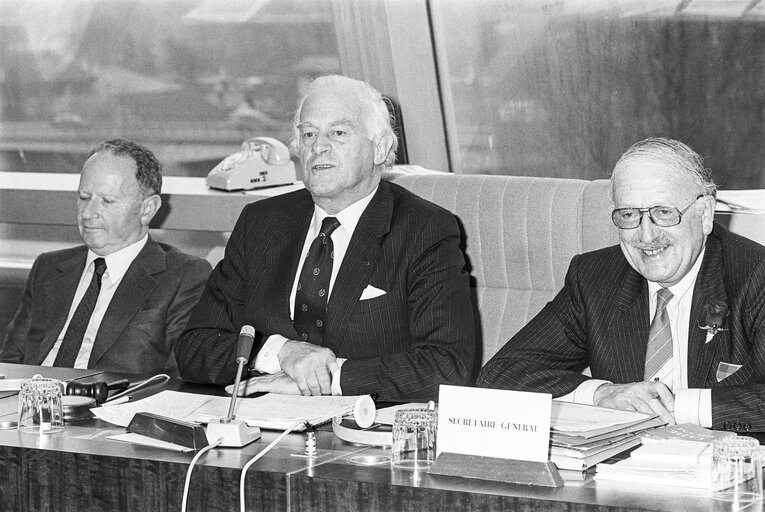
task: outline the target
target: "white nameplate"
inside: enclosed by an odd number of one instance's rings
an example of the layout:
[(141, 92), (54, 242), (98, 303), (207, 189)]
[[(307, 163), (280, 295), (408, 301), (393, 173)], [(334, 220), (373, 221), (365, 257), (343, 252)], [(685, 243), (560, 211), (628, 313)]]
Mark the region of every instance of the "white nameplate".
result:
[(552, 395), (548, 394), (441, 385), (439, 395), (437, 443), (437, 454), (443, 452), (541, 462), (548, 461)]

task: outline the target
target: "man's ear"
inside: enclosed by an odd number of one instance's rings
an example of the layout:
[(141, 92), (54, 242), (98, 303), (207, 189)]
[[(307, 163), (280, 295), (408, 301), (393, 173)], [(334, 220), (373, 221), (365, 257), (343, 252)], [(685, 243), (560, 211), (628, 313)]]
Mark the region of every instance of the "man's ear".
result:
[(701, 214), (702, 216), (702, 225), (704, 234), (709, 235), (712, 231), (713, 228), (714, 214), (716, 207), (716, 198), (710, 195), (708, 195), (701, 198), (700, 201), (703, 201), (703, 205)]
[(151, 221), (156, 214), (159, 210), (161, 206), (162, 201), (159, 195), (155, 194), (143, 200), (141, 207), (141, 222), (143, 226), (148, 226)]
[(375, 146), (374, 163), (376, 166), (384, 164), (390, 152), (393, 142), (393, 137), (389, 134), (385, 134), (377, 141)]

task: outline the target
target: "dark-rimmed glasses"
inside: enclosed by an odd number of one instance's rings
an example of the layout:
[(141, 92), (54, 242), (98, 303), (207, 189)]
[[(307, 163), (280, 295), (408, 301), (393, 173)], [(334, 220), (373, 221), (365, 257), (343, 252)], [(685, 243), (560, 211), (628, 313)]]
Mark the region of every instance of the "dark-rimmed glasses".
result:
[(675, 207), (658, 205), (647, 208), (621, 208), (613, 210), (612, 215), (612, 221), (615, 226), (620, 229), (633, 229), (638, 227), (642, 221), (643, 215), (647, 213), (651, 221), (656, 225), (662, 227), (672, 227), (677, 225), (681, 222), (682, 216), (696, 201), (705, 195), (701, 194), (694, 199), (688, 206), (681, 210)]

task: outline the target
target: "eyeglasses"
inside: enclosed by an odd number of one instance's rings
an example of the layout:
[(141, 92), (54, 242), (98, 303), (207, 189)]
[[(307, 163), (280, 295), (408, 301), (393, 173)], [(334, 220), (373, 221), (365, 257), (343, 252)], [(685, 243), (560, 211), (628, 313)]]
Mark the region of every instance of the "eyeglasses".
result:
[(612, 220), (615, 226), (620, 229), (633, 229), (638, 227), (642, 221), (643, 215), (647, 213), (651, 221), (658, 226), (663, 227), (670, 227), (678, 225), (681, 222), (682, 216), (696, 201), (705, 195), (701, 194), (694, 199), (687, 207), (681, 210), (675, 207), (667, 206), (653, 206), (649, 208), (621, 208), (613, 210), (612, 215)]

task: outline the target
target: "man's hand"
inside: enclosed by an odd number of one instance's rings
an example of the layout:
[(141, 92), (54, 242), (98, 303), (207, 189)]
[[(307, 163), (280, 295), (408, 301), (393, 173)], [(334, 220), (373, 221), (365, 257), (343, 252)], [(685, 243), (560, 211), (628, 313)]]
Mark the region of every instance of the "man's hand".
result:
[[(260, 376), (251, 378), (245, 381), (240, 382), (238, 396), (247, 396), (259, 392), (270, 392), (284, 394), (300, 395), (301, 393), (295, 381), (284, 372), (279, 372), (275, 374), (267, 374)], [(228, 393), (233, 393), (233, 384), (225, 388)]]
[(284, 343), (278, 355), (279, 362), (283, 371), (294, 380), (302, 395), (331, 395), (331, 389), (332, 373), (339, 369), (336, 357), (332, 350), (302, 341), (289, 340)]
[(676, 423), (674, 417), (674, 396), (664, 383), (648, 381), (628, 384), (604, 384), (596, 389), (593, 399), (596, 406), (632, 411), (636, 411), (658, 416), (670, 426)]

